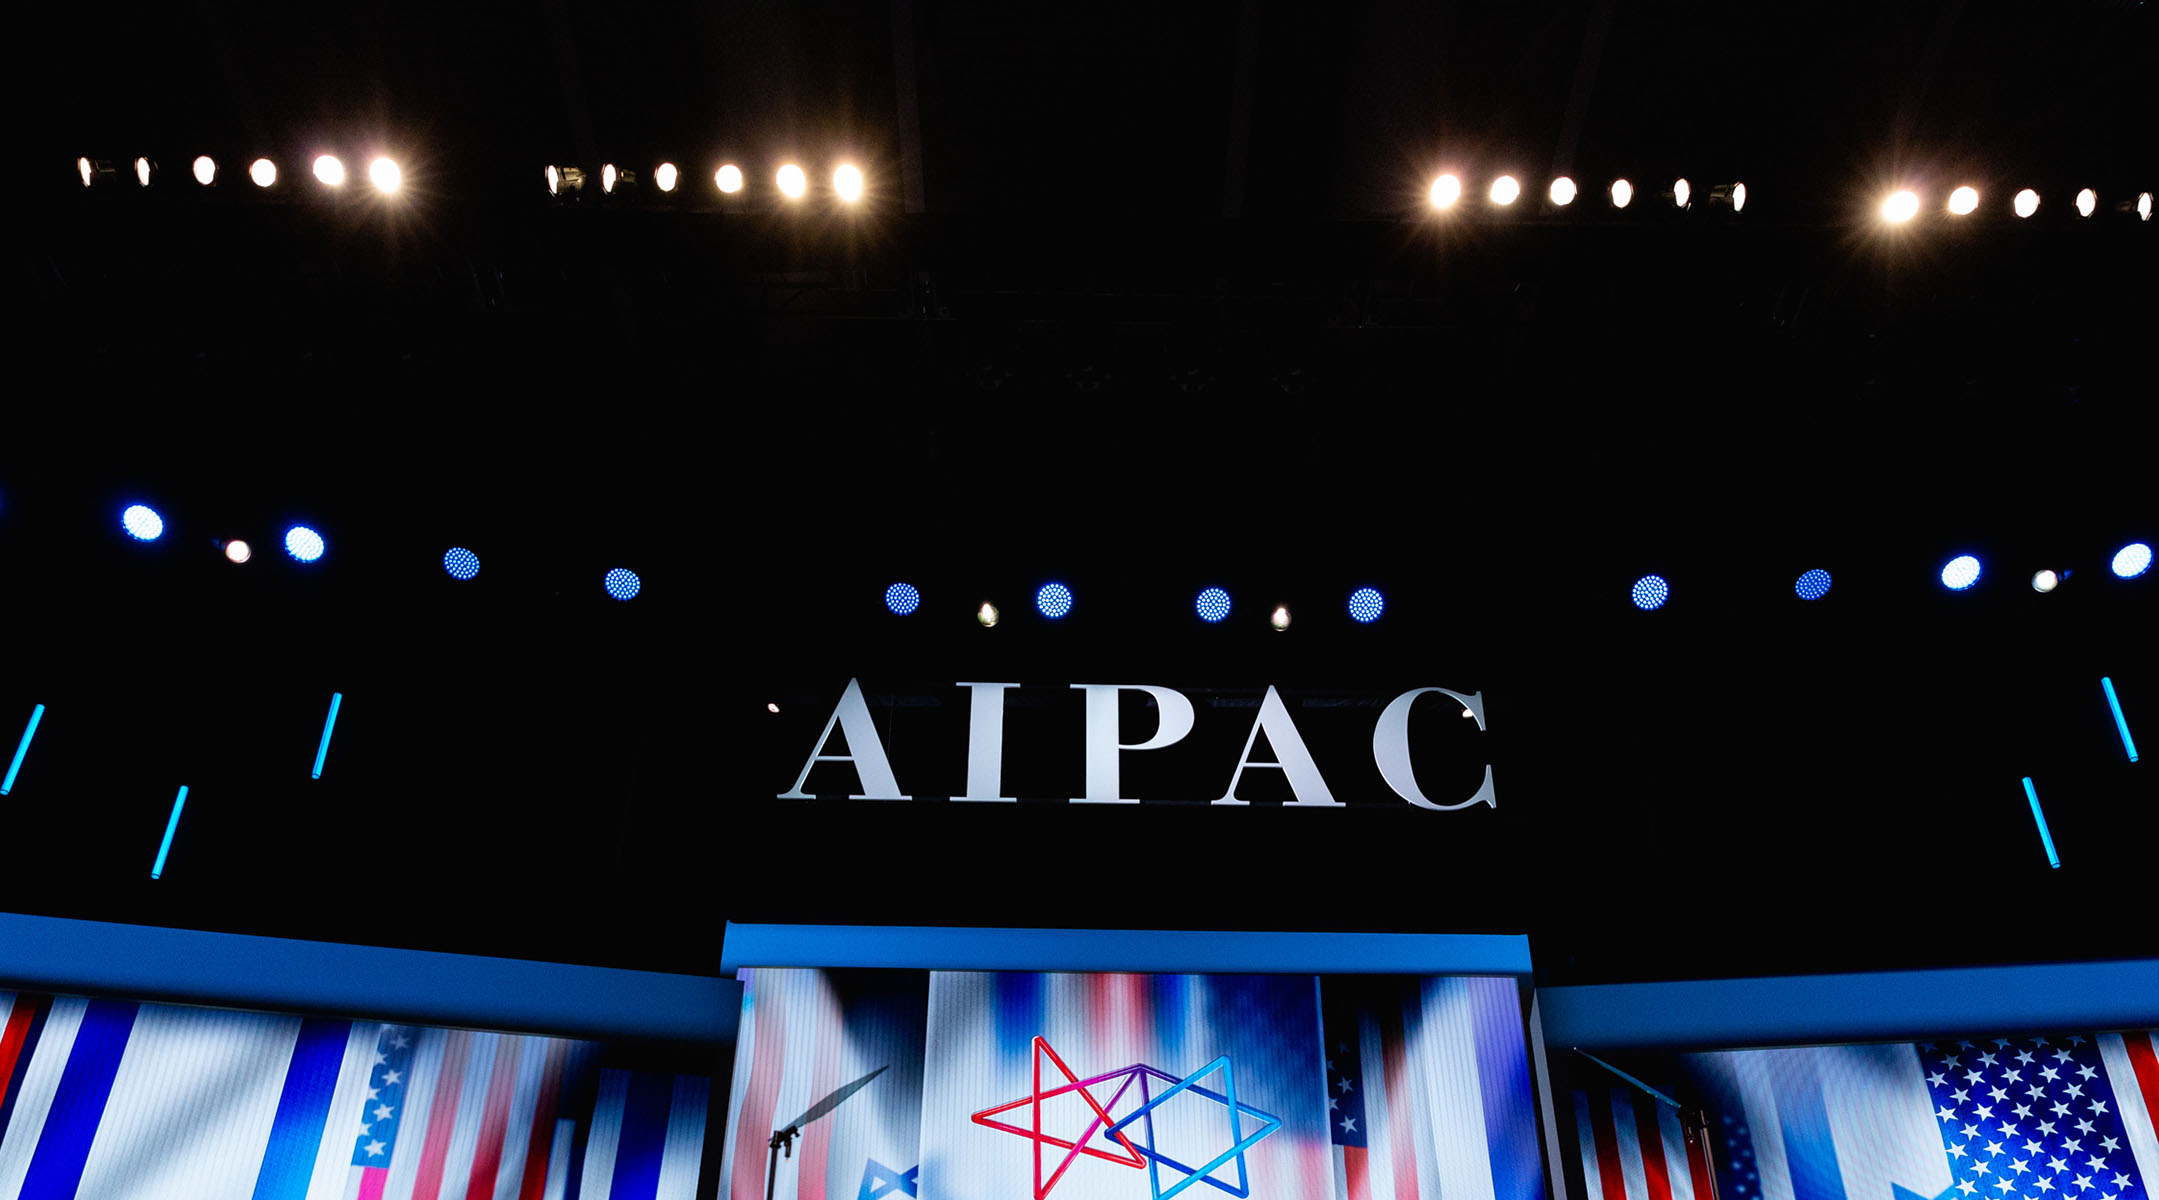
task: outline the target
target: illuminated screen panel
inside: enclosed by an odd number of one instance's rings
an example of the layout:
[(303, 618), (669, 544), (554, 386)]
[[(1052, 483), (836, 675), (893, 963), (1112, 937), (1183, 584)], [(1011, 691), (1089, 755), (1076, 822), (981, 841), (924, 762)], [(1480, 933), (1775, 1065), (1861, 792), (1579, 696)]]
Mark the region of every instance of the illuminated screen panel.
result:
[(2022, 1034), (1901, 1043), (1746, 1050), (1613, 1060), (1645, 1086), (1627, 1085), (1610, 1073), (1573, 1092), (1574, 1148), (1589, 1200), (2146, 1200), (2159, 1176), (2159, 1049), (2150, 1030), (2121, 1033)]
[(603, 1044), (552, 1037), (0, 991), (0, 1197), (233, 1197), (239, 1200), (405, 1200), (422, 1197), (691, 1199), (696, 1193), (703, 1152), (710, 1079), (703, 1074), (617, 1067)]
[[(1165, 1200), (1228, 1195), (1246, 1200), (1533, 1200), (1546, 1195), (1518, 985), (1513, 978), (873, 971), (747, 970), (730, 1099), (725, 1175), (732, 1200), (761, 1200), (770, 1178), (773, 1200), (879, 1200), (894, 1195), (958, 1200)], [(788, 1153), (774, 1156), (773, 1139), (793, 1127)]]

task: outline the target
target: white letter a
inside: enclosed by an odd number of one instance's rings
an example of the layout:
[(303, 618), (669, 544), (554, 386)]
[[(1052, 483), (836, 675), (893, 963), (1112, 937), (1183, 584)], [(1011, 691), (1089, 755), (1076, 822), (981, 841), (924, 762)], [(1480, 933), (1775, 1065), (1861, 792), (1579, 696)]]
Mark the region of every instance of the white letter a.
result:
[[(809, 773), (820, 762), (853, 762), (864, 791), (849, 797), (853, 799), (911, 800), (910, 796), (901, 794), (857, 680), (850, 679), (817, 744), (792, 789), (778, 795), (783, 799), (803, 799), (814, 798), (802, 790)], [(836, 724), (842, 728), (850, 755), (823, 754)]]

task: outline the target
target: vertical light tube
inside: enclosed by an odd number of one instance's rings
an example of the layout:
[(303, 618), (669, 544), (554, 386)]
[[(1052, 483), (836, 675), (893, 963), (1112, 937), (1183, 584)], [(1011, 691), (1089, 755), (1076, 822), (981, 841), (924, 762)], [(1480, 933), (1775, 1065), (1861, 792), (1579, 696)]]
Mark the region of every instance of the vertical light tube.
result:
[(320, 780), (322, 774), (327, 753), (332, 737), (342, 698), (341, 693), (334, 692), (325, 723), (312, 768), (312, 778)]
[[(11, 791), (45, 709), (42, 703), (34, 704), (33, 711), (4, 777), (0, 779), (0, 796), (5, 796)], [(2117, 719), (2120, 710), (2116, 707)], [(2132, 762), (2135, 757), (2132, 750)], [(2111, 687), (2109, 693), (2111, 699)]]
[(2059, 868), (2061, 864), (2031, 778), (2024, 776), (2022, 783), (2028, 798), (2032, 814), (2042, 841), (2051, 868)]
[[(2102, 686), (2130, 763), (2137, 763), (2138, 753), (2110, 677), (2102, 677)], [(13, 775), (11, 770), (8, 781), (12, 782)], [(0, 788), (0, 794), (4, 794), (6, 788)], [(21, 755), (18, 751), (18, 762)]]
[(151, 878), (158, 879), (161, 875), (180, 820), (189, 789), (187, 785), (180, 785), (151, 873)]

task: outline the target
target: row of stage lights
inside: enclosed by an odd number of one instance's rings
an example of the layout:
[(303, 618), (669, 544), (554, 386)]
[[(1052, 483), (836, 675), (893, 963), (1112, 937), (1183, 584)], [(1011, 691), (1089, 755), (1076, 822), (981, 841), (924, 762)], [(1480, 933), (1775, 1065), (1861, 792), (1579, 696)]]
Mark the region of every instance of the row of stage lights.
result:
[[(591, 179), (581, 167), (550, 165), (544, 168), (543, 178), (549, 195), (561, 199), (577, 198)], [(829, 194), (843, 203), (854, 204), (863, 199), (866, 178), (857, 165), (842, 161), (831, 171)], [(809, 173), (798, 163), (786, 162), (773, 173), (773, 186), (782, 198), (792, 203), (808, 197), (811, 187)], [(640, 182), (636, 172), (608, 163), (599, 170), (598, 181), (602, 195), (611, 196), (635, 190)], [(713, 175), (713, 187), (725, 197), (741, 196), (748, 186), (748, 178), (738, 164), (730, 162), (719, 165)], [(649, 173), (653, 186), (663, 194), (675, 194), (686, 183), (681, 169), (673, 162), (662, 162)]]
[[(1916, 191), (1901, 188), (1883, 199), (1879, 214), (1892, 225), (1908, 222), (1919, 214), (1924, 204)], [(1464, 198), (1462, 179), (1450, 173), (1434, 178), (1426, 195), (1432, 208), (1443, 212), (1456, 208)], [(1703, 199), (1708, 208), (1742, 212), (1749, 196), (1743, 181), (1713, 185)], [(1966, 185), (1953, 189), (1945, 199), (1942, 212), (1951, 217), (1969, 217), (1980, 209), (1981, 197), (1977, 187)], [(1492, 206), (1504, 208), (1514, 205), (1522, 196), (1521, 182), (1512, 175), (1500, 175), (1492, 181), (1485, 195)], [(1693, 207), (1698, 194), (1689, 180), (1681, 176), (1659, 190), (1658, 200), (1682, 211)], [(1550, 183), (1546, 197), (1552, 208), (1566, 208), (1577, 202), (1580, 188), (1571, 177), (1559, 176)], [(1614, 179), (1604, 193), (1612, 209), (1627, 209), (1637, 197), (1637, 188), (1629, 179)], [(2025, 188), (2014, 195), (2009, 209), (2021, 220), (2036, 215), (2042, 199), (2035, 189)], [(2135, 213), (2141, 221), (2152, 219), (2153, 195), (2147, 190), (2117, 205), (2122, 211)], [(2085, 187), (2076, 193), (2073, 203), (2079, 218), (2090, 219), (2098, 210), (2099, 198), (2095, 189)]]
[[(369, 183), (379, 194), (396, 194), (403, 186), (403, 169), (394, 159), (379, 155), (369, 162), (366, 175)], [(114, 162), (83, 157), (77, 160), (77, 172), (84, 189), (107, 188), (121, 179), (121, 167)], [(339, 156), (327, 153), (316, 156), (310, 170), (321, 188), (341, 189), (348, 179), (345, 164)], [(262, 156), (251, 162), (245, 174), (259, 190), (277, 187), (281, 175), (275, 160)], [(197, 185), (206, 188), (217, 186), (223, 167), (209, 155), (199, 155), (190, 163), (190, 172)], [(159, 163), (147, 157), (137, 157), (129, 168), (139, 188), (148, 189), (163, 175)]]

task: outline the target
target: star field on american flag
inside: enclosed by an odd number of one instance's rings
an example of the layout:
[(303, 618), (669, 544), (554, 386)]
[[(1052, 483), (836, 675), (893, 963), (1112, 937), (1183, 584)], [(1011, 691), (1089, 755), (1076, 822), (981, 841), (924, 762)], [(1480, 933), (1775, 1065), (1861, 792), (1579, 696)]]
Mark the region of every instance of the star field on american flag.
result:
[(1720, 1173), (1720, 1195), (1727, 1200), (1759, 1200), (1763, 1193), (1755, 1160), (1751, 1135), (1745, 1122), (1727, 1114), (1722, 1117), (1722, 1146), (1715, 1156)]
[(368, 1086), (359, 1114), (352, 1164), (356, 1166), (386, 1167), (389, 1163), (402, 1117), (416, 1039), (409, 1028), (384, 1024), (377, 1042)]
[(1336, 1145), (1363, 1147), (1367, 1145), (1363, 1083), (1355, 1045), (1346, 1039), (1329, 1041), (1327, 1048), (1327, 1094), (1329, 1105), (1328, 1118), (1331, 1141)]
[(2094, 1037), (2071, 1034), (2051, 1037), (2001, 1037), (1920, 1044), (1919, 1050), (1957, 1193), (1976, 1200), (2147, 1200), (2147, 1181), (2139, 1180), (2123, 1123)]

